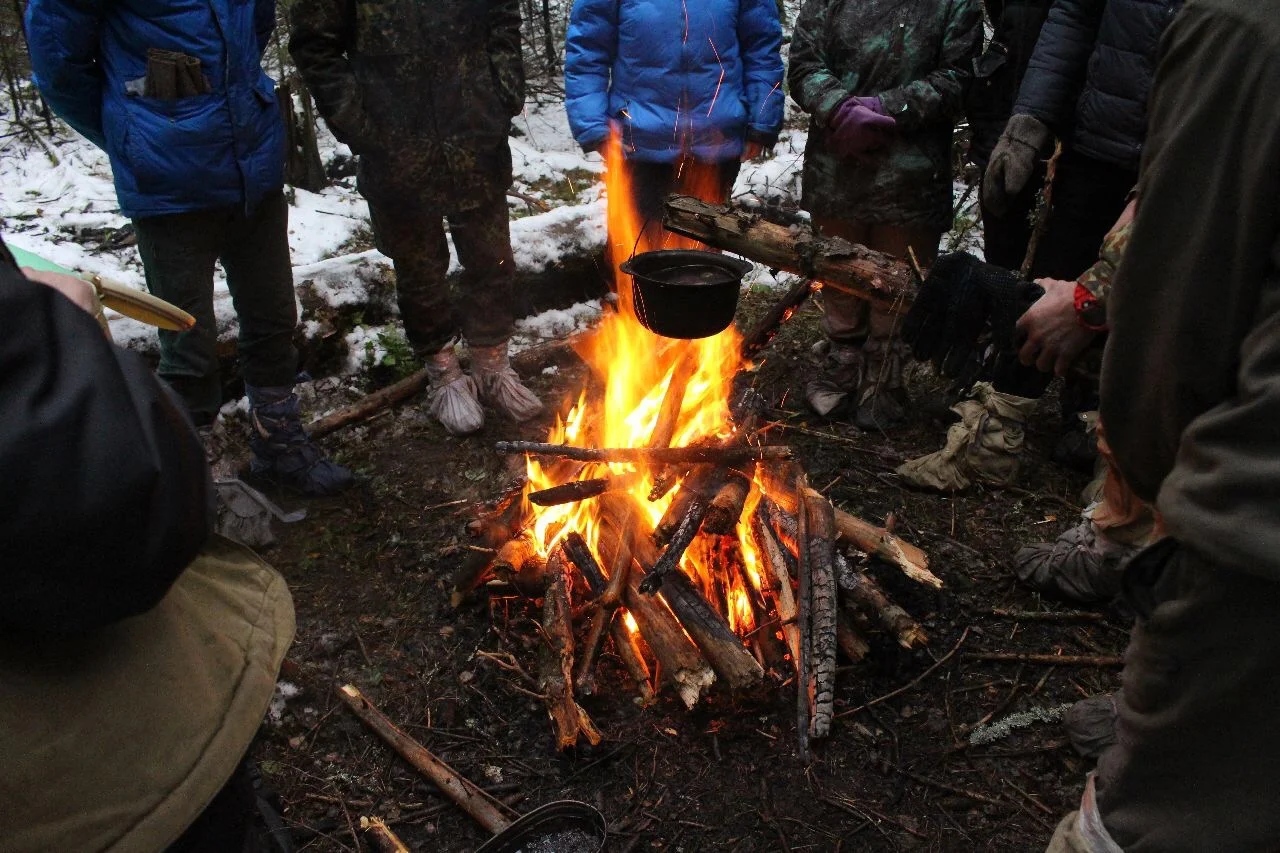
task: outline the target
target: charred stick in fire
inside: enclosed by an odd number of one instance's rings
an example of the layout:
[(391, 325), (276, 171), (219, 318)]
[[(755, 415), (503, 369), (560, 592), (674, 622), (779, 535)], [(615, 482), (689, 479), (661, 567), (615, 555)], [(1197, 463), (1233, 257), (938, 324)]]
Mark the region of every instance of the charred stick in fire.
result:
[(698, 365), (698, 350), (689, 340), (680, 343), (681, 351), (673, 367), (671, 379), (665, 391), (656, 422), (648, 442), (648, 448), (665, 448), (670, 446), (677, 426), (688, 384), (696, 372)]
[(594, 673), (596, 660), (602, 648), (616, 610), (597, 607), (592, 608), (588, 617), (588, 625), (582, 646), (582, 652), (577, 661), (577, 670), (573, 682), (576, 690), (583, 695), (592, 695), (595, 691), (595, 680)]
[(514, 535), (520, 528), (524, 520), (525, 507), (523, 497), (524, 483), (510, 487), (495, 503), (487, 507), (480, 516), (468, 524), (468, 530), (471, 535), (480, 539), (484, 545), (497, 549)]
[(557, 748), (564, 750), (575, 746), (580, 734), (594, 745), (599, 743), (600, 735), (583, 710), (578, 706), (574, 697), (572, 676), (574, 645), (570, 614), (568, 566), (561, 549), (557, 549), (547, 561), (547, 580), (545, 592), (542, 625), (545, 644), (541, 658), (539, 687), (556, 730)]
[(693, 494), (687, 509), (672, 534), (665, 550), (648, 571), (639, 586), (641, 592), (651, 594), (657, 591), (662, 584), (665, 576), (677, 567), (685, 552), (699, 532), (710, 505), (710, 500), (699, 490)]
[[(630, 515), (624, 525), (624, 533), (613, 563), (607, 586), (593, 587), (597, 595), (596, 606), (590, 617), (583, 652), (580, 658), (575, 682), (579, 690), (589, 696), (594, 690), (594, 673), (595, 663), (615, 616), (632, 560), (631, 549)], [(600, 574), (600, 569), (584, 540), (576, 532), (566, 536), (564, 548), (573, 563), (581, 569), (582, 564), (593, 563), (593, 574)], [(571, 556), (571, 549), (580, 553), (578, 557)]]
[(837, 578), (841, 590), (852, 604), (876, 622), (881, 628), (894, 637), (903, 648), (910, 649), (925, 645), (929, 641), (926, 632), (899, 606), (890, 600), (880, 587), (867, 575), (855, 570), (839, 554), (837, 564)]
[[(797, 682), (797, 719), (798, 751), (802, 760), (808, 762), (811, 757), (809, 743), (813, 704), (812, 664), (811, 583), (810, 552), (806, 544), (808, 540), (808, 527), (807, 510), (804, 500), (798, 500), (796, 507), (796, 520), (798, 551), (798, 622), (800, 629), (800, 642), (799, 671)], [(803, 495), (806, 487), (806, 476), (801, 472), (795, 479), (796, 495)]]
[(652, 464), (709, 463), (721, 465), (737, 465), (753, 460), (767, 460), (788, 459), (793, 455), (790, 447), (777, 445), (751, 446), (696, 446), (669, 448), (586, 448), (537, 442), (515, 441), (502, 441), (495, 444), (499, 453), (522, 453), (563, 458), (589, 462), (627, 462)]
[(743, 361), (750, 361), (773, 340), (780, 327), (811, 295), (814, 285), (813, 279), (801, 278), (771, 307), (769, 311), (743, 338), (740, 351)]
[(799, 550), (795, 545), (798, 535), (796, 516), (785, 512), (768, 497), (763, 497), (758, 510), (762, 522), (766, 525), (779, 545), (786, 569), (792, 577), (798, 579), (798, 556)]
[(752, 531), (754, 540), (766, 566), (767, 574), (765, 582), (773, 590), (782, 631), (794, 666), (798, 673), (800, 654), (800, 632), (797, 622), (797, 610), (795, 597), (793, 593), (791, 574), (781, 547), (762, 517), (762, 507), (758, 507), (752, 518)]
[(840, 609), (837, 613), (837, 642), (839, 649), (850, 663), (856, 663), (861, 661), (869, 651), (870, 647), (868, 643), (847, 613)]
[(456, 574), (453, 589), (450, 596), (451, 606), (458, 608), (467, 600), (471, 593), (492, 577), (492, 565), (495, 553), (491, 548), (469, 552)]
[(835, 537), (834, 512), (828, 500), (814, 492), (807, 492), (805, 503), (805, 516), (808, 521), (808, 548), (810, 577), (810, 604), (814, 691), (810, 735), (815, 738), (828, 737), (834, 713), (834, 702), (837, 632), (837, 591), (834, 541)]
[(529, 493), (528, 500), (535, 505), (547, 507), (576, 502), (597, 496), (609, 490), (612, 482), (611, 478), (594, 478), (585, 480), (580, 480)]
[(571, 531), (563, 537), (561, 544), (565, 557), (582, 575), (586, 580), (594, 595), (599, 596), (603, 594), (608, 585), (608, 581), (605, 577), (602, 569), (589, 547), (581, 535), (575, 531)]
[(636, 684), (642, 704), (647, 705), (653, 700), (654, 695), (652, 686), (650, 682), (651, 676), (649, 669), (643, 658), (636, 638), (623, 620), (616, 619), (612, 622), (610, 630), (618, 656)]
[(686, 515), (696, 496), (710, 494), (714, 495), (720, 484), (720, 472), (713, 468), (705, 468), (691, 473), (681, 482), (680, 487), (653, 530), (652, 539), (656, 545), (661, 546), (667, 544), (682, 520)]
[(751, 469), (746, 472), (736, 471), (730, 472), (727, 480), (716, 493), (709, 506), (703, 528), (706, 532), (717, 535), (726, 535), (732, 533), (741, 515), (751, 487)]

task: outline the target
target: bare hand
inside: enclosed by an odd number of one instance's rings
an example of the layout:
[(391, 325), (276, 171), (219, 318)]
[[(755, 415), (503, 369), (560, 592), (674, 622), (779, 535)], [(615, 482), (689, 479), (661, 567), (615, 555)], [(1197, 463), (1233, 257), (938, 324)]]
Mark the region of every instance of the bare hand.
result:
[(91, 284), (77, 276), (25, 267), (21, 271), (26, 278), (53, 288), (61, 293), (82, 309), (94, 316), (102, 310), (96, 292)]
[(743, 151), (740, 157), (740, 162), (746, 162), (758, 159), (763, 154), (763, 147), (761, 143), (750, 141), (745, 142)]
[(1082, 328), (1077, 321), (1074, 300), (1076, 282), (1053, 279), (1038, 279), (1036, 283), (1044, 289), (1044, 294), (1017, 321), (1017, 328), (1027, 335), (1018, 357), (1024, 365), (1033, 366), (1044, 372), (1052, 371), (1059, 376), (1063, 376), (1072, 363), (1092, 342), (1098, 333)]

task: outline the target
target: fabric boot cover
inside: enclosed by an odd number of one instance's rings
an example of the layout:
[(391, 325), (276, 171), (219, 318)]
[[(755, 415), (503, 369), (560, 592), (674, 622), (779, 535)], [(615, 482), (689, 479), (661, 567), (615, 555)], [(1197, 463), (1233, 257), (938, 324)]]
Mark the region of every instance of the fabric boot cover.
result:
[(484, 412), (479, 403), (477, 386), (473, 378), (462, 371), (454, 347), (455, 343), (451, 342), (441, 350), (428, 358), (426, 366), (431, 381), (428, 395), (429, 413), (452, 435), (468, 435), (481, 429), (484, 424)]
[(945, 445), (941, 450), (904, 463), (896, 471), (909, 485), (942, 491), (960, 491), (978, 482), (999, 486), (1011, 485), (1016, 479), (1025, 442), (1024, 424), (1039, 402), (1034, 398), (1026, 398), (995, 391), (990, 383), (977, 383), (970, 398), (951, 408), (961, 419), (949, 428)]
[(1116, 728), (1118, 692), (1092, 696), (1076, 702), (1066, 712), (1062, 723), (1075, 751), (1082, 756), (1096, 761), (1103, 751), (1115, 743), (1117, 739)]
[(509, 361), (507, 342), (487, 347), (471, 347), (472, 371), (484, 401), (516, 422), (523, 422), (539, 415), (543, 410), (543, 405), (536, 395), (522, 383)]
[(1096, 525), (1090, 517), (1092, 506), (1079, 524), (1065, 532), (1053, 542), (1037, 543), (1021, 548), (1015, 556), (1015, 572), (1020, 581), (1035, 590), (1054, 599), (1080, 604), (1091, 604), (1109, 601), (1120, 592), (1124, 563), (1141, 548), (1114, 540)]
[(806, 385), (805, 394), (807, 401), (816, 413), (824, 417), (838, 415), (837, 410), (848, 405), (863, 381), (865, 358), (859, 345), (831, 340), (825, 340), (814, 346), (814, 352), (823, 358), (820, 374)]

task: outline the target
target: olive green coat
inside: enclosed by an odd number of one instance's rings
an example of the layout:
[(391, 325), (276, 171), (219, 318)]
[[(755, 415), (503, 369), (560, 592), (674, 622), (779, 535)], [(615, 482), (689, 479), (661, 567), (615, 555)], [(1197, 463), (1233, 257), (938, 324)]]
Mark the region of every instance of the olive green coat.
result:
[[(978, 0), (806, 0), (797, 20), (790, 51), (788, 82), (791, 96), (811, 117), (802, 181), (802, 205), (813, 214), (860, 223), (945, 228), (951, 226), (952, 184), (951, 145), (953, 125), (962, 113), (965, 89), (971, 79), (972, 62), (982, 48), (982, 13)], [(827, 125), (839, 104), (851, 95), (879, 97), (886, 112), (898, 122), (891, 144), (860, 161), (839, 157), (830, 150)]]

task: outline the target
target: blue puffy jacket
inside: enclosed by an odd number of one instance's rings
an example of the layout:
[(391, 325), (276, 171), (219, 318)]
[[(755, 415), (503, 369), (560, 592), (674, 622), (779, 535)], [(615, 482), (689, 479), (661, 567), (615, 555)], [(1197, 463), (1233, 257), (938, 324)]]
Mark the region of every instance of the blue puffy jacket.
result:
[(687, 151), (703, 162), (738, 158), (747, 139), (768, 145), (775, 141), (783, 119), (781, 28), (776, 0), (704, 0), (696, 3), (677, 0), (575, 0), (568, 27), (565, 66), (566, 109), (576, 142), (591, 149), (607, 138), (610, 121), (618, 123), (623, 133), (623, 147), (631, 159), (653, 162), (673, 162)]
[[(274, 0), (30, 0), (26, 21), (34, 79), (48, 103), (74, 128), (109, 153), (121, 212), (134, 218), (237, 205), (253, 208), (265, 195), (282, 188), (284, 152), (283, 128), (272, 81), (261, 69), (261, 59), (275, 23)], [(198, 58), (213, 90), (207, 94), (165, 100), (130, 94), (125, 85), (145, 77), (149, 47), (175, 51)]]

